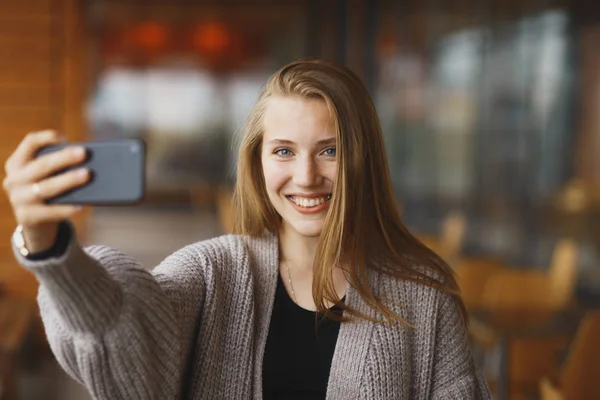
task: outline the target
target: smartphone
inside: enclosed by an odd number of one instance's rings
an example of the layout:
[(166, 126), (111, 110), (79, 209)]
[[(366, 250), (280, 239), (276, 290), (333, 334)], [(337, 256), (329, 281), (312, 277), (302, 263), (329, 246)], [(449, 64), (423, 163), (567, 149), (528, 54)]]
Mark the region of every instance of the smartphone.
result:
[(78, 145), (86, 148), (87, 156), (85, 161), (76, 166), (59, 172), (63, 173), (69, 170), (84, 167), (90, 171), (91, 175), (90, 181), (85, 185), (48, 200), (49, 204), (107, 205), (117, 205), (137, 203), (143, 199), (145, 191), (145, 169), (146, 147), (145, 142), (140, 139), (121, 139), (117, 140), (80, 143), (67, 143), (43, 148), (36, 154), (39, 156), (68, 147)]

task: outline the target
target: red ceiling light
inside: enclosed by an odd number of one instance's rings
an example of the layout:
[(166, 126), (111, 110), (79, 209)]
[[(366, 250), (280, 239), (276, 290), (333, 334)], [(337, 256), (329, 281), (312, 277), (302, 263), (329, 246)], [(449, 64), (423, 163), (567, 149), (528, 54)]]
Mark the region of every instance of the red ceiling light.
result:
[(194, 31), (192, 39), (194, 47), (201, 53), (206, 55), (210, 54), (214, 55), (223, 53), (229, 48), (232, 41), (232, 35), (229, 29), (223, 24), (216, 22), (209, 22), (198, 26)]
[(167, 47), (169, 32), (165, 25), (157, 22), (144, 22), (135, 26), (132, 33), (132, 37), (135, 46), (147, 51), (155, 53), (162, 51)]

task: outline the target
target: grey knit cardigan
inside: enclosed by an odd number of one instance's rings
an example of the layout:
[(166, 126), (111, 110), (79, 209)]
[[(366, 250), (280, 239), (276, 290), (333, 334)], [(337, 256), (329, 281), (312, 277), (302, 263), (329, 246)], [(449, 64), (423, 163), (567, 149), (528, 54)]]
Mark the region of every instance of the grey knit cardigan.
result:
[[(190, 245), (174, 253), (151, 272), (130, 257), (114, 249), (97, 246), (82, 249), (73, 234), (64, 256), (32, 262), (14, 253), (21, 264), (34, 273), (40, 283), (38, 300), (45, 329), (51, 348), (61, 366), (75, 379), (86, 386), (95, 399), (262, 399), (262, 363), (278, 276), (278, 238), (272, 235), (256, 238), (228, 235)], [(432, 288), (371, 273), (369, 279), (375, 292), (396, 302), (398, 313), (413, 325), (377, 323), (360, 320), (342, 323), (333, 358), (326, 399), (491, 399), (488, 386), (473, 362), (464, 325), (455, 302), (450, 296)], [(346, 304), (372, 316), (377, 316), (350, 287), (346, 296)]]

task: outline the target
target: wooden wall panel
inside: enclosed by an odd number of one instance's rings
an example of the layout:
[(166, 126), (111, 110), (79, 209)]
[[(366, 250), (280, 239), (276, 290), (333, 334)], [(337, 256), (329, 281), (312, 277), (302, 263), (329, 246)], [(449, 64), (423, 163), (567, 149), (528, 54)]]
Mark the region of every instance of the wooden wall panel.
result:
[(5, 61), (0, 62), (0, 75), (3, 80), (3, 86), (14, 86), (15, 84), (36, 83), (36, 88), (49, 82), (54, 72), (52, 68), (53, 63), (48, 62), (43, 59), (29, 60), (25, 60), (24, 57), (19, 57), (17, 61), (11, 61), (12, 56), (4, 59)]
[[(83, 117), (84, 81), (83, 44), (86, 37), (83, 22), (82, 2), (75, 0), (3, 0), (0, 5), (0, 160), (2, 164), (1, 177), (4, 177), (3, 164), (27, 132), (51, 128), (63, 132), (72, 141), (81, 140), (87, 135)], [(35, 279), (15, 262), (10, 245), (10, 236), (16, 225), (7, 199), (3, 193), (0, 197), (0, 290), (6, 295), (14, 297), (33, 298), (38, 290)]]
[[(37, 108), (41, 107), (47, 109), (54, 107), (56, 99), (55, 100), (56, 93), (51, 86), (37, 85), (16, 85), (0, 85), (0, 108), (8, 108), (12, 107), (21, 108)], [(45, 75), (49, 69), (38, 68), (40, 69), (33, 69), (31, 73), (37, 73), (40, 75)], [(9, 76), (12, 74), (4, 72), (0, 64), (0, 76)], [(48, 81), (52, 75), (48, 73)], [(47, 65), (42, 65), (42, 67), (47, 67)]]
[[(51, 60), (57, 56), (57, 51), (55, 37), (52, 36), (48, 37), (39, 36), (41, 37), (0, 37), (0, 58), (3, 59), (12, 58), (21, 60), (25, 60), (33, 62)], [(31, 78), (36, 78), (38, 77), (31, 76)]]
[[(37, 37), (45, 35), (50, 35), (54, 29), (56, 29), (52, 13), (47, 13), (47, 14), (28, 16), (24, 16), (20, 18), (17, 16), (13, 16), (9, 18), (3, 15), (0, 15), (0, 37), (8, 37), (16, 35), (20, 37)], [(28, 23), (26, 22), (31, 22), (32, 18), (35, 20), (35, 24)]]
[[(59, 119), (56, 114), (61, 111), (59, 107), (54, 105), (46, 108), (40, 107), (26, 107), (8, 106), (0, 107), (0, 121), (2, 121), (3, 129), (7, 130), (9, 134), (22, 135), (23, 131), (37, 130), (46, 128), (56, 124)], [(18, 133), (14, 131), (21, 131)]]
[(55, 10), (60, 10), (62, 4), (58, 4), (56, 0), (3, 0), (0, 4), (0, 14), (3, 15), (13, 15), (12, 14), (25, 17), (29, 15), (47, 14)]

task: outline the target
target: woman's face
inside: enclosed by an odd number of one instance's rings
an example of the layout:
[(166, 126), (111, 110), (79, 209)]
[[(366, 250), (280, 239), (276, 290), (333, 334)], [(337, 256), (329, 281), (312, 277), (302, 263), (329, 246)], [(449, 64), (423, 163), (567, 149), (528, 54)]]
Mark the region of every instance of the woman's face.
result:
[(266, 187), (269, 199), (287, 226), (303, 236), (312, 237), (320, 235), (329, 206), (336, 174), (336, 137), (326, 104), (323, 100), (297, 97), (272, 96), (268, 101), (263, 119), (263, 142), (261, 156)]

